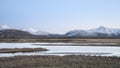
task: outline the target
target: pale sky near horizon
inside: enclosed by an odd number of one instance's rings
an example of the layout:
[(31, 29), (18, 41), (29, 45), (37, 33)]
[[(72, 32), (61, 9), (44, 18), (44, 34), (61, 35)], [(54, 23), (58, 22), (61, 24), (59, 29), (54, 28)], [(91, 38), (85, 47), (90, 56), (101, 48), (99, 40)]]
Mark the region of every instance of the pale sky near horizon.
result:
[(101, 26), (103, 26), (113, 28), (120, 28), (120, 0), (0, 0), (0, 25), (7, 25), (14, 28), (34, 28), (53, 33), (64, 33), (71, 30), (78, 29), (86, 29), (95, 28)]

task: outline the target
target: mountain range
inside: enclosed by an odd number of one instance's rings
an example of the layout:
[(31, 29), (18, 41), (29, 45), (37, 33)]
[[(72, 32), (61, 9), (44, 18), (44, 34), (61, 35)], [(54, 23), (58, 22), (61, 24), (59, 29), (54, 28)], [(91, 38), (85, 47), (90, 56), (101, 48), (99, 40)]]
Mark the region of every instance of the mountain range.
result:
[(2, 25), (1, 27), (0, 25), (0, 38), (4, 39), (5, 38), (62, 38), (60, 37), (64, 38), (69, 37), (75, 38), (73, 37), (80, 38), (120, 38), (120, 29), (107, 28), (102, 26), (101, 26), (97, 28), (86, 30), (73, 30), (68, 32), (64, 34), (55, 34), (39, 30), (39, 29), (28, 28), (20, 29), (15, 29), (10, 27), (6, 25)]
[(109, 37), (113, 36), (118, 35), (120, 34), (120, 29), (116, 29), (108, 28), (101, 26), (100, 27), (88, 30), (73, 30), (66, 33), (67, 36), (76, 36), (89, 37), (95, 37), (104, 36), (102, 37), (106, 36), (110, 36)]

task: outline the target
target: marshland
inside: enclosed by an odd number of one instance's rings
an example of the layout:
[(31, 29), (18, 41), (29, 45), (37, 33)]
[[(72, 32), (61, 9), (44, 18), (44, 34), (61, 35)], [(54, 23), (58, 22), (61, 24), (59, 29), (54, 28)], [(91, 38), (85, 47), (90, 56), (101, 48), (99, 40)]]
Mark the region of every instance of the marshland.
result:
[(68, 56), (22, 56), (8, 57), (0, 58), (0, 68), (119, 68), (120, 66), (120, 58), (118, 57), (103, 57), (97, 56), (99, 57), (93, 56), (86, 56), (74, 55), (70, 55)]
[(120, 68), (120, 0), (0, 0), (0, 68)]
[[(0, 68), (34, 68), (119, 68), (120, 66), (120, 47), (115, 45), (116, 46), (112, 46), (117, 43), (113, 42), (111, 44), (113, 45), (108, 46), (109, 43), (103, 43), (108, 45), (106, 46), (105, 46), (99, 43), (80, 43), (82, 42), (77, 43), (73, 43), (67, 42), (68, 43), (62, 42), (47, 42), (25, 43), (7, 43), (3, 42), (5, 43), (0, 43), (0, 49), (8, 49), (3, 51), (7, 51), (8, 52), (0, 53)], [(14, 53), (10, 50), (15, 50)], [(39, 49), (40, 47), (40, 51)], [(24, 50), (25, 48), (25, 52)], [(93, 44), (95, 45), (92, 45)]]

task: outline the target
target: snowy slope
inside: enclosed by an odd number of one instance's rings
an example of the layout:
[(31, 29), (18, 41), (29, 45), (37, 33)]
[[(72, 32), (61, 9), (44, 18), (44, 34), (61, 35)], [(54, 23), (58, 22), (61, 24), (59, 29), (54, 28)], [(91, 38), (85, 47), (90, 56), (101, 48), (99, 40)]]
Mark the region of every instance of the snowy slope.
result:
[[(120, 35), (120, 29), (107, 28), (102, 26), (100, 27), (88, 30), (73, 30), (66, 33), (65, 35), (70, 36), (81, 36), (86, 37), (91, 36), (91, 37), (103, 35), (113, 36), (114, 35)], [(48, 32), (42, 31), (38, 29), (29, 28), (26, 28), (22, 29), (17, 29), (19, 30), (26, 31), (32, 34), (37, 35), (55, 35), (53, 34)], [(9, 27), (10, 26), (4, 25), (0, 25), (0, 30), (13, 29)]]
[(108, 28), (102, 26), (100, 27), (88, 30), (76, 30), (70, 31), (65, 34), (68, 36), (98, 36), (98, 34), (105, 34), (109, 36), (116, 35), (120, 34), (120, 29), (116, 29)]
[(95, 34), (87, 32), (88, 31), (82, 30), (75, 30), (71, 31), (65, 34), (68, 36), (94, 36)]
[(37, 29), (29, 28), (25, 29), (25, 28), (21, 30), (26, 31), (32, 34), (37, 35), (49, 35), (50, 33), (42, 31)]
[[(50, 33), (36, 29), (30, 28), (26, 28), (22, 29), (16, 29), (19, 30), (26, 31), (32, 34), (37, 35), (49, 35)], [(12, 29), (11, 30), (13, 29), (6, 25), (0, 25), (0, 30)]]
[(111, 35), (112, 34), (116, 34), (120, 33), (120, 29), (116, 29), (108, 28), (101, 26), (101, 27), (93, 29), (88, 30), (88, 32), (95, 33), (101, 33)]
[(6, 25), (0, 25), (0, 30), (9, 29), (10, 29), (10, 27)]

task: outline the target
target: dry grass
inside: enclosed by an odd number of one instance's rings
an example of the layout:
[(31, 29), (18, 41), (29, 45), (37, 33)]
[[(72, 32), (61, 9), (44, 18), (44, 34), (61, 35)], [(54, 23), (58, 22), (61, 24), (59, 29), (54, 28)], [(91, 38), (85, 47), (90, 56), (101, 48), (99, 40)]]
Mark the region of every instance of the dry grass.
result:
[(98, 43), (96, 42), (103, 43), (120, 43), (120, 39), (0, 39), (0, 42), (77, 42), (80, 43), (78, 42), (90, 43), (88, 42), (93, 43)]
[(4, 49), (0, 49), (0, 53), (10, 53), (23, 52), (32, 52), (43, 51), (47, 51), (47, 49), (43, 48), (16, 48), (12, 49), (8, 48), (10, 49), (5, 48)]
[[(102, 43), (101, 44), (100, 46), (120, 46), (120, 39), (0, 39), (0, 42), (4, 42), (15, 43), (29, 43), (42, 42), (46, 42), (49, 43), (47, 42), (52, 43), (56, 42), (54, 43), (58, 42), (71, 43), (79, 43), (77, 44), (82, 43), (93, 43), (93, 44), (90, 45), (94, 45), (94, 43)], [(112, 44), (113, 43), (115, 44)], [(96, 45), (97, 44), (95, 44), (95, 45)]]
[(17, 57), (1, 58), (0, 59), (0, 68), (120, 68), (120, 58), (116, 57), (98, 57), (92, 56), (94, 57), (88, 56), (61, 56), (63, 57), (59, 56), (17, 56)]

